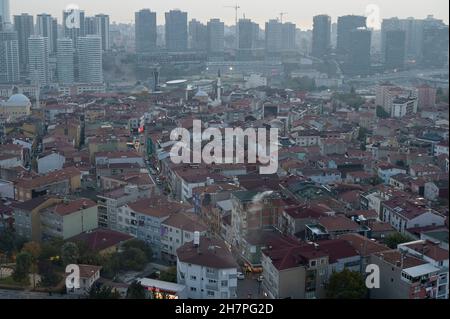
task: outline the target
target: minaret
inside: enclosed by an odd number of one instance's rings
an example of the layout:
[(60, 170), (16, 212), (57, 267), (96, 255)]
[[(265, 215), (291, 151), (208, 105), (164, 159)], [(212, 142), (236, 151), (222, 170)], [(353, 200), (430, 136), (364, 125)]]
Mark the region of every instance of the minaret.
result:
[(217, 101), (221, 103), (222, 102), (221, 97), (221, 72), (219, 68), (218, 72), (217, 89)]

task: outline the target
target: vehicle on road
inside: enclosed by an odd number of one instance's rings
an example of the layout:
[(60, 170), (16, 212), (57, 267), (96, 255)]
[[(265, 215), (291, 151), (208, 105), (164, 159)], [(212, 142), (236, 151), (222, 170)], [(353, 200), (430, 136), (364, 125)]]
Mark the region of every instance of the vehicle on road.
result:
[(237, 279), (240, 280), (244, 280), (245, 279), (245, 275), (241, 272), (238, 272), (237, 275)]

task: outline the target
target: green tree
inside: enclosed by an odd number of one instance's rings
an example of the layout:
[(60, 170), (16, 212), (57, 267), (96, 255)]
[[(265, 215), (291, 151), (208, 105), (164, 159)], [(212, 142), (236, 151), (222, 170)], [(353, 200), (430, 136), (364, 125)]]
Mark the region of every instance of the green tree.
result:
[(366, 101), (363, 97), (355, 93), (355, 91), (354, 90), (349, 93), (337, 93), (333, 94), (333, 99), (334, 99), (343, 103), (354, 109), (358, 110)]
[(22, 251), (27, 252), (32, 256), (33, 260), (33, 262), (36, 262), (41, 253), (41, 248), (40, 244), (32, 241), (32, 242), (25, 243), (22, 249)]
[(79, 256), (79, 252), (78, 247), (75, 243), (69, 242), (67, 242), (62, 246), (61, 251), (61, 257), (64, 265), (73, 264), (77, 263)]
[(140, 250), (145, 253), (145, 254), (148, 259), (148, 261), (151, 261), (153, 254), (151, 247), (143, 241), (137, 239), (133, 239), (124, 243), (123, 246), (122, 246), (125, 251), (131, 248), (136, 248)]
[(15, 253), (21, 250), (26, 241), (26, 239), (22, 237), (16, 235), (12, 230), (8, 229), (0, 234), (0, 252), (2, 252), (6, 254), (6, 255), (10, 257)]
[(414, 240), (409, 236), (397, 232), (387, 236), (385, 240), (385, 243), (388, 247), (392, 249), (396, 249), (398, 245), (404, 243), (409, 242)]
[(103, 285), (101, 286), (97, 284), (94, 284), (89, 291), (89, 299), (119, 299), (120, 295), (117, 291), (113, 291), (113, 288), (109, 286)]
[(177, 271), (176, 267), (172, 267), (166, 271), (162, 272), (159, 279), (163, 281), (177, 283)]
[(56, 272), (55, 267), (50, 260), (42, 260), (38, 262), (38, 270), (41, 277), (40, 285), (43, 287), (53, 287), (57, 285), (62, 279), (62, 276), (61, 276)]
[(99, 266), (104, 264), (104, 258), (90, 248), (85, 241), (78, 241), (74, 243), (78, 246), (79, 256), (78, 261), (80, 264), (97, 265)]
[(13, 279), (17, 282), (28, 282), (29, 280), (30, 269), (32, 265), (32, 257), (30, 253), (26, 252), (20, 252), (16, 257), (16, 262), (15, 269), (13, 273)]
[(143, 271), (148, 261), (148, 259), (146, 255), (143, 251), (138, 248), (136, 248), (132, 247), (127, 249), (123, 252), (120, 255), (120, 260), (121, 270), (130, 271)]
[(135, 281), (128, 287), (126, 299), (147, 299), (146, 292), (145, 288), (139, 283), (139, 282)]
[(390, 116), (390, 114), (385, 111), (382, 106), (377, 106), (376, 111), (376, 113), (377, 117), (382, 118), (389, 118)]
[(367, 137), (368, 133), (369, 133), (367, 129), (363, 127), (360, 127), (358, 133), (358, 140), (362, 142), (366, 142)]
[(114, 279), (120, 270), (121, 268), (121, 262), (120, 255), (119, 253), (115, 253), (105, 260), (103, 264), (102, 265), (103, 267), (101, 271), (102, 272), (102, 276), (109, 279)]
[(287, 81), (286, 86), (287, 87), (294, 90), (303, 91), (312, 91), (316, 89), (315, 80), (310, 78), (306, 76), (299, 78), (292, 78)]
[(366, 298), (367, 294), (367, 289), (365, 283), (364, 277), (358, 272), (353, 272), (345, 268), (342, 272), (336, 272), (331, 275), (326, 290), (326, 297), (330, 299), (362, 299)]
[(61, 266), (61, 252), (63, 244), (64, 244), (62, 240), (51, 240), (53, 241), (46, 242), (41, 245), (41, 252), (39, 258), (40, 261), (46, 260), (47, 261), (51, 261), (53, 264)]
[(23, 245), (22, 252), (26, 252), (30, 254), (32, 258), (32, 261), (31, 270), (33, 274), (33, 287), (35, 287), (36, 283), (36, 279), (35, 275), (38, 271), (38, 259), (41, 253), (41, 247), (39, 243), (31, 241)]

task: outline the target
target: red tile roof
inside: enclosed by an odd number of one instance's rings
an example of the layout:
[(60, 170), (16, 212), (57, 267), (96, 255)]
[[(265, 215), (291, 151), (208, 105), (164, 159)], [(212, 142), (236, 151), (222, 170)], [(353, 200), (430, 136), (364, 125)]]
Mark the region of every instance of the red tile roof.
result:
[(194, 247), (193, 242), (189, 242), (177, 249), (177, 257), (181, 262), (219, 269), (224, 269), (237, 268), (238, 266), (232, 254), (224, 242), (220, 240), (201, 237), (199, 247)]
[(97, 204), (93, 201), (89, 199), (82, 198), (70, 202), (57, 204), (51, 208), (53, 212), (61, 216), (64, 216), (69, 215), (76, 212), (87, 209), (97, 206)]
[(90, 249), (95, 252), (101, 251), (120, 244), (121, 243), (133, 239), (134, 237), (130, 235), (115, 231), (107, 229), (96, 229), (91, 232), (83, 233), (68, 239), (68, 241), (75, 242), (81, 241), (85, 242)]

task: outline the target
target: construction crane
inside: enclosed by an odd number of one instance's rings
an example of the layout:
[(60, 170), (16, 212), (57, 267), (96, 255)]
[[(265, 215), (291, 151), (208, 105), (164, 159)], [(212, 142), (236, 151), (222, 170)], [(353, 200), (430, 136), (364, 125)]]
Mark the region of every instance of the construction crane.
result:
[(241, 7), (237, 4), (234, 6), (225, 6), (225, 8), (231, 8), (235, 10), (235, 43), (237, 49), (238, 47), (238, 11)]
[(236, 26), (237, 28), (238, 20), (238, 11), (241, 7), (240, 6), (236, 4), (235, 6), (225, 6), (225, 8), (231, 8), (235, 10), (235, 20)]
[(280, 22), (283, 23), (283, 17), (289, 13), (287, 12), (281, 12), (280, 15)]

